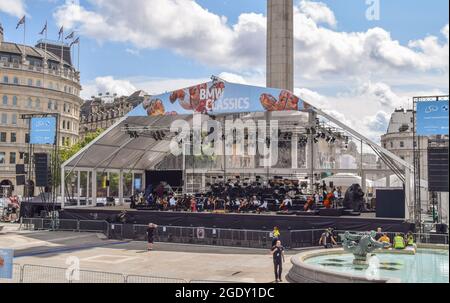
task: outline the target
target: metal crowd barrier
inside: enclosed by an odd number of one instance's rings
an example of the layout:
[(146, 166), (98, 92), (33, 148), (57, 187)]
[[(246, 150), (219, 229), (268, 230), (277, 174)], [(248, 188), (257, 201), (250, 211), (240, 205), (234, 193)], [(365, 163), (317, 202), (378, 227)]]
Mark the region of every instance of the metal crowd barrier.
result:
[[(106, 272), (86, 270), (81, 270), (75, 271), (68, 268), (37, 265), (26, 264), (22, 265), (18, 264), (13, 264), (13, 279), (0, 279), (0, 283), (217, 283), (221, 282), (225, 283), (225, 281), (219, 281), (197, 280), (187, 281), (183, 279), (156, 276), (136, 275), (126, 275), (119, 273)], [(232, 283), (231, 281), (227, 281), (228, 283)]]
[[(259, 230), (248, 230), (194, 227), (166, 226), (160, 226), (155, 230), (154, 237), (155, 242), (167, 242), (192, 244), (257, 248), (270, 248), (272, 243), (272, 239), (269, 231)], [(121, 240), (126, 239), (145, 241), (146, 237), (147, 225), (131, 224), (109, 223), (105, 221), (91, 220), (55, 219), (33, 218), (21, 218), (21, 229), (30, 230), (53, 230), (87, 232), (100, 232), (105, 234), (108, 238)], [(285, 247), (292, 248), (298, 248), (318, 246), (320, 238), (323, 232), (322, 228), (311, 230), (295, 230), (281, 231), (281, 239)], [(448, 234), (421, 233), (414, 233), (416, 243), (439, 244), (449, 244)], [(346, 231), (341, 230), (334, 230), (334, 236), (339, 244), (340, 238), (338, 235)], [(387, 232), (388, 236), (393, 239), (395, 232)]]
[[(164, 226), (160, 226), (155, 230), (154, 237), (155, 242), (168, 242), (194, 244), (226, 246), (232, 246), (258, 248), (271, 248), (271, 242), (270, 233), (267, 231), (244, 230), (213, 228), (192, 227)], [(120, 236), (136, 240), (146, 240), (147, 225), (142, 225), (134, 224), (133, 227), (132, 234), (124, 235)], [(123, 225), (119, 229), (123, 231)]]

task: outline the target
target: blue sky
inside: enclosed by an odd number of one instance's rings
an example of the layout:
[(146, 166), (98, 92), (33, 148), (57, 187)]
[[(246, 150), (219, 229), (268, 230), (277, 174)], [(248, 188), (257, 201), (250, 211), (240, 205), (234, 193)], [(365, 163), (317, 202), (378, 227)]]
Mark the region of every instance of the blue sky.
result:
[[(174, 54), (166, 49), (141, 50), (138, 55), (127, 53), (126, 49), (133, 49), (128, 44), (122, 43), (107, 42), (101, 44), (91, 38), (82, 36), (81, 59), (82, 80), (86, 82), (92, 80), (101, 75), (112, 75), (116, 77), (148, 76), (153, 77), (206, 77), (214, 73), (219, 73), (224, 69), (206, 66), (188, 58)], [(367, 6), (364, 0), (325, 0), (324, 2), (332, 9), (338, 21), (337, 31), (365, 31), (369, 28), (379, 26), (391, 32), (393, 38), (398, 40), (402, 43), (421, 38), (429, 34), (437, 35), (442, 26), (448, 23), (448, 16), (449, 2), (445, 0), (426, 1), (422, 0), (381, 0), (381, 21), (367, 21), (365, 17)], [(49, 0), (25, 1), (28, 16), (27, 25), (27, 43), (34, 44), (39, 38), (38, 33), (47, 18), (49, 23), (49, 38), (57, 38), (58, 27), (52, 15), (58, 5), (65, 1)], [(229, 24), (235, 24), (241, 13), (252, 12), (266, 14), (266, 2), (258, 0), (197, 0), (199, 4), (215, 14), (227, 16)], [(0, 12), (0, 19), (6, 31), (6, 39), (10, 41), (22, 42), (23, 35), (21, 30), (14, 30), (18, 17)], [(89, 1), (81, 0), (80, 4), (88, 8), (94, 7)]]
[[(22, 43), (23, 31), (14, 29), (22, 13), (27, 13), (27, 44), (33, 44), (40, 38), (38, 34), (47, 18), (49, 25), (49, 38), (56, 39), (60, 24), (64, 24), (67, 31), (77, 29), (81, 37), (80, 66), (84, 97), (107, 90), (127, 94), (136, 89), (143, 89), (150, 93), (157, 93), (195, 83), (212, 75), (221, 75), (228, 80), (260, 85), (265, 83), (265, 30), (266, 1), (260, 0), (104, 0), (0, 0), (0, 21), (5, 28), (5, 40)], [(397, 106), (407, 107), (412, 95), (448, 93), (448, 0), (380, 0), (380, 21), (366, 20), (367, 0), (295, 0), (295, 85), (297, 93), (335, 114), (346, 118), (347, 123), (361, 125), (352, 116), (365, 117), (367, 131), (387, 124), (390, 112)], [(366, 102), (362, 109), (360, 101)]]

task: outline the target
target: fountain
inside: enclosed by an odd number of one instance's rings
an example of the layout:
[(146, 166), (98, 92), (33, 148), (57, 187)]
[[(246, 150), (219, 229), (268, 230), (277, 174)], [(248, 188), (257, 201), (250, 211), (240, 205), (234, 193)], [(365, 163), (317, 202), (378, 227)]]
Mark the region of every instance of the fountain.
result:
[(389, 243), (382, 243), (375, 240), (376, 232), (374, 231), (362, 233), (352, 234), (348, 231), (340, 235), (342, 241), (342, 245), (345, 251), (352, 253), (354, 255), (353, 264), (358, 265), (368, 265), (367, 255), (377, 249), (389, 247)]
[(375, 231), (367, 232), (354, 233), (346, 232), (339, 235), (342, 242), (342, 248), (306, 250), (291, 258), (292, 266), (287, 276), (288, 280), (292, 282), (309, 283), (417, 283), (449, 283), (449, 249), (448, 245), (418, 243), (416, 247), (411, 247), (404, 249), (387, 249), (388, 244), (380, 243), (375, 240)]

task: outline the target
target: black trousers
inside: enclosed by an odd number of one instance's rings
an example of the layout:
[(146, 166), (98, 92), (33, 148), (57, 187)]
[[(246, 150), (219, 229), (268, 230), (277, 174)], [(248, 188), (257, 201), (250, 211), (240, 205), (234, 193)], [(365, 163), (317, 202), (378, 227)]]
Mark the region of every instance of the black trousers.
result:
[(277, 280), (281, 280), (282, 270), (282, 261), (280, 260), (274, 260), (274, 267), (275, 279)]

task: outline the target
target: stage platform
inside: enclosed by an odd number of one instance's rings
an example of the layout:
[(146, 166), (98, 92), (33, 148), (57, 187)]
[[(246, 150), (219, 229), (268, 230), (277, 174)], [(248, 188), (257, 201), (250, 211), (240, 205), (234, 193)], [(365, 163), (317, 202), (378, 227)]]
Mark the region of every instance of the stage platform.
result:
[(360, 231), (375, 230), (380, 226), (384, 231), (401, 232), (406, 232), (410, 230), (414, 230), (414, 224), (406, 222), (402, 219), (380, 218), (375, 218), (373, 214), (363, 214), (359, 217), (349, 216), (330, 217), (326, 216), (310, 216), (279, 214), (257, 214), (247, 213), (243, 214), (231, 213), (210, 213), (204, 212), (198, 213), (167, 211), (135, 210), (123, 206), (115, 207), (66, 208), (60, 211), (60, 219), (101, 220), (107, 220), (113, 223), (117, 215), (123, 210), (127, 210), (129, 217), (129, 223), (142, 224), (155, 223), (159, 225), (170, 226), (182, 226), (223, 228), (257, 230), (271, 230), (275, 225), (284, 230), (299, 230), (322, 229), (330, 227), (340, 230), (356, 230)]

